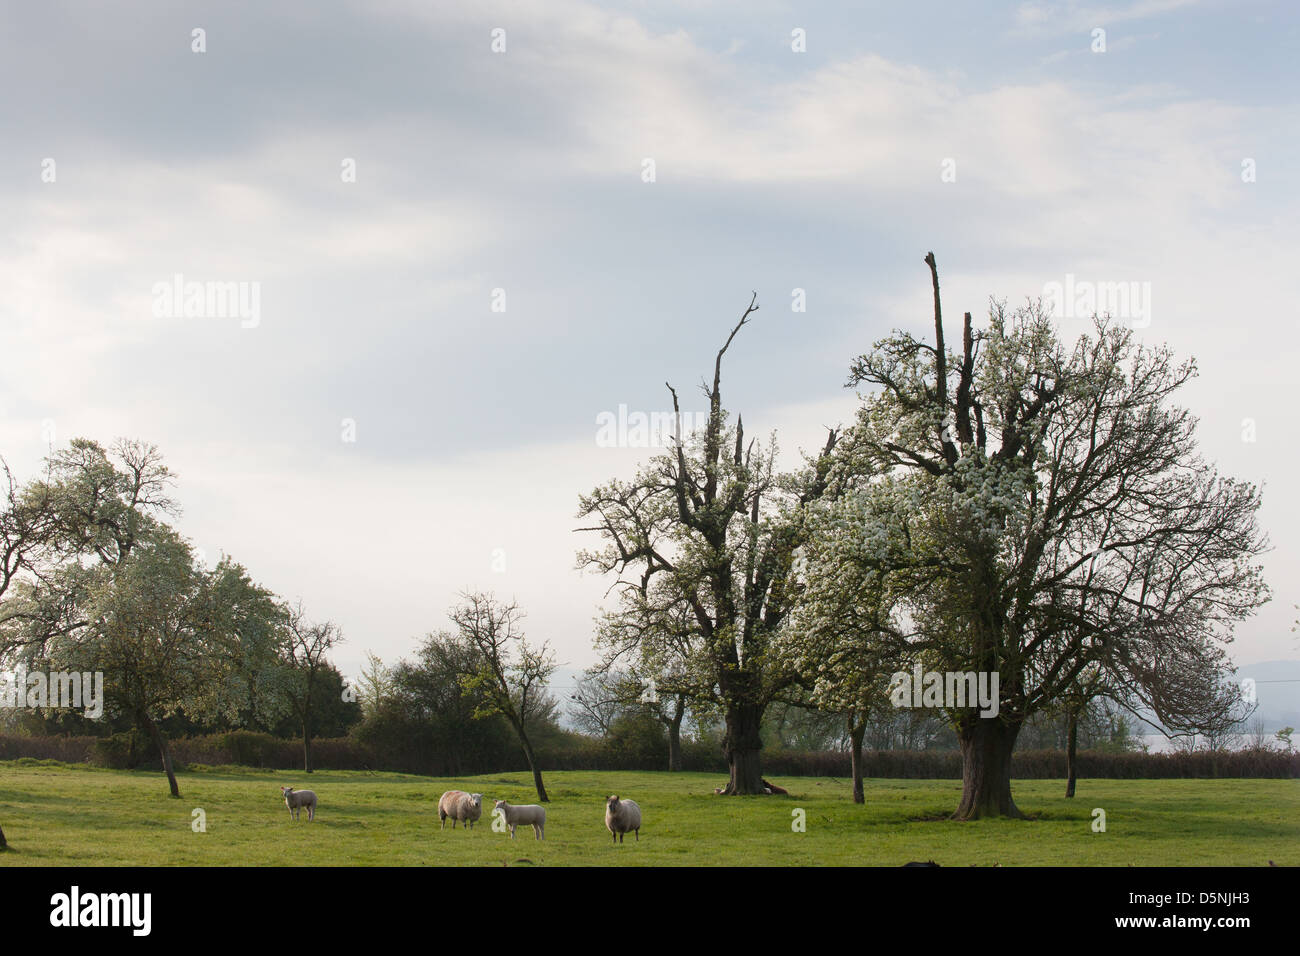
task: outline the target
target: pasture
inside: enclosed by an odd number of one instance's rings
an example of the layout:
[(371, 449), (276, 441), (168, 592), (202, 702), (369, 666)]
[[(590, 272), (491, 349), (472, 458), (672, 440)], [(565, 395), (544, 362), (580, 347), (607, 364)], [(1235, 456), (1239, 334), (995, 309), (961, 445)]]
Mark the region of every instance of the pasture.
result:
[[(932, 859), (945, 866), (1124, 865), (1300, 865), (1300, 781), (1269, 779), (1197, 780), (1080, 780), (1078, 797), (1066, 801), (1063, 780), (1025, 780), (1015, 785), (1017, 803), (1033, 820), (955, 823), (946, 819), (958, 802), (959, 781), (869, 779), (866, 805), (853, 805), (846, 779), (774, 777), (792, 795), (742, 798), (713, 796), (712, 788), (725, 782), (718, 775), (620, 772), (556, 772), (545, 774), (549, 796), (545, 842), (522, 829), (514, 841), (492, 829), (491, 801), (536, 802), (528, 773), (510, 773), (446, 780), (405, 775), (322, 771), (310, 775), (229, 767), (180, 773), (181, 801), (170, 799), (161, 774), (100, 769), (22, 759), (0, 764), (0, 823), (13, 850), (0, 854), (0, 866), (236, 866), (767, 865), (892, 865)], [(645, 817), (640, 839), (615, 848), (603, 824), (605, 795), (616, 792), (639, 802)], [(484, 815), (473, 831), (439, 829), (437, 801), (447, 788), (484, 793)], [(292, 822), (278, 789), (282, 784), (312, 789), (320, 796), (316, 822)], [(1093, 808), (1105, 809), (1106, 832), (1093, 832)], [(193, 831), (196, 808), (205, 816), (206, 833)], [(796, 810), (803, 810), (806, 832), (795, 832)]]

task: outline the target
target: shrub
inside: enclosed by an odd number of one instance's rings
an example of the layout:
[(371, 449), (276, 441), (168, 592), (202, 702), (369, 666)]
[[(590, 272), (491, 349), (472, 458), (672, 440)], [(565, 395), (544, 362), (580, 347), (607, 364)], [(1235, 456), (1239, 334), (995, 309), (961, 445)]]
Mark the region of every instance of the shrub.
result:
[[(93, 745), (93, 764), (114, 769), (137, 769), (146, 761), (153, 750), (152, 742), (140, 731), (134, 729), (103, 738), (95, 738)], [(157, 754), (153, 754), (157, 766), (161, 770), (161, 759)]]

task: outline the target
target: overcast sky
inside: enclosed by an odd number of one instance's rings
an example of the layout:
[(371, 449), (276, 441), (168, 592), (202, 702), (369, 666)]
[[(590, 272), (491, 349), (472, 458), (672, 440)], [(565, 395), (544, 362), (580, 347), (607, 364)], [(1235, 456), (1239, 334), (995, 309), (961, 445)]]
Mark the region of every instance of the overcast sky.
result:
[[(990, 295), (1020, 303), (1055, 282), (1136, 282), (1151, 295), (1138, 335), (1197, 359), (1202, 373), (1183, 400), (1201, 419), (1202, 448), (1228, 474), (1266, 484), (1262, 520), (1276, 547), (1265, 562), (1275, 601), (1238, 631), (1237, 662), (1300, 657), (1292, 632), (1300, 557), (1294, 388), (1300, 248), (1297, 220), (1297, 12), (1286, 3), (1224, 2), (786, 4), (771, 2), (594, 3), (254, 2), (6, 4), (0, 28), (0, 451), (20, 475), (32, 476), (51, 439), (137, 437), (156, 443), (179, 476), (180, 528), (211, 559), (229, 552), (261, 582), (344, 628), (338, 663), (355, 674), (367, 649), (392, 662), (445, 620), (459, 589), (487, 588), (522, 602), (530, 637), (550, 639), (568, 665), (591, 662), (591, 625), (606, 583), (574, 570), (577, 495), (610, 478), (629, 476), (650, 450), (598, 446), (601, 412), (666, 410), (670, 380), (694, 410), (715, 351), (756, 290), (761, 310), (728, 355), (723, 396), (752, 432), (775, 430), (791, 454), (850, 417), (856, 401), (843, 387), (850, 359), (897, 326), (924, 334), (930, 313), (926, 250), (936, 251), (948, 314), (986, 316)], [(159, 315), (159, 290), (177, 277), (257, 290), (257, 315)], [(792, 289), (805, 289), (806, 312), (792, 311)], [(1061, 318), (1071, 339), (1086, 324)]]

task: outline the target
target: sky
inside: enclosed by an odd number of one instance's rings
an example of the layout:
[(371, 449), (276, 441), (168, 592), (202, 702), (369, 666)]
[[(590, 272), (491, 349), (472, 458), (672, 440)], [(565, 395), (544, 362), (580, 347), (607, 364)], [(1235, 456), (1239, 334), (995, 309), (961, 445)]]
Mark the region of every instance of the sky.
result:
[[(523, 605), (529, 638), (549, 640), (567, 669), (593, 662), (592, 625), (609, 582), (576, 570), (575, 551), (599, 542), (575, 531), (578, 495), (634, 469), (656, 450), (598, 441), (601, 416), (668, 411), (670, 381), (690, 412), (705, 407), (697, 387), (753, 292), (761, 307), (726, 357), (723, 398), (755, 434), (775, 433), (788, 456), (821, 443), (825, 427), (849, 422), (858, 399), (844, 385), (850, 361), (896, 327), (922, 335), (931, 319), (927, 250), (936, 252), (947, 315), (986, 317), (991, 296), (1017, 305), (1057, 285), (1122, 283), (1142, 295), (1129, 320), (1142, 340), (1196, 359), (1201, 373), (1181, 399), (1199, 418), (1202, 450), (1225, 473), (1265, 485), (1261, 522), (1274, 544), (1264, 563), (1274, 601), (1239, 629), (1231, 654), (1241, 665), (1296, 657), (1300, 514), (1294, 504), (1294, 340), (1300, 291), (1297, 166), (1297, 10), (1285, 3), (1148, 0), (1106, 3), (649, 3), (155, 2), (115, 5), (49, 1), (0, 11), (0, 412), (0, 453), (20, 476), (34, 476), (51, 443), (128, 436), (156, 443), (178, 477), (179, 528), (210, 561), (227, 552), (262, 583), (344, 629), (335, 661), (355, 675), (370, 651), (391, 663), (442, 627), (459, 591), (486, 588)], [(187, 315), (185, 285), (237, 290)], [(1084, 316), (1060, 316), (1069, 340), (1087, 328)]]

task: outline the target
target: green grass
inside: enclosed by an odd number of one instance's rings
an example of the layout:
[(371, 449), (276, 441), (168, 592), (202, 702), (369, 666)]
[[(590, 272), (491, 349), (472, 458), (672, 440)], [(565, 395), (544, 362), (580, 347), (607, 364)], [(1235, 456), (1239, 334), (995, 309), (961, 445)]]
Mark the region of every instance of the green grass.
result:
[[(821, 778), (777, 778), (792, 796), (736, 798), (712, 795), (722, 778), (707, 774), (556, 772), (548, 774), (547, 840), (540, 842), (521, 829), (515, 841), (491, 829), (491, 799), (536, 802), (528, 774), (513, 773), (454, 779), (352, 772), (278, 773), (226, 767), (179, 774), (182, 800), (170, 799), (161, 774), (105, 770), (23, 759), (0, 764), (0, 823), (14, 851), (0, 854), (0, 866), (226, 865), (891, 865), (932, 859), (944, 865), (1268, 865), (1300, 865), (1300, 782), (1292, 780), (1083, 780), (1073, 801), (1063, 798), (1063, 780), (1025, 780), (1013, 786), (1017, 803), (1033, 820), (956, 823), (946, 819), (958, 802), (958, 781), (869, 780), (866, 805), (852, 804), (847, 781)], [(612, 791), (636, 799), (644, 811), (642, 840), (614, 848), (603, 825), (603, 797)], [(484, 793), (484, 816), (474, 831), (440, 831), (435, 806), (443, 790), (456, 788)], [(315, 823), (292, 822), (279, 794), (279, 784), (315, 789), (321, 801)], [(207, 833), (191, 831), (193, 809), (206, 811)], [(1106, 811), (1106, 833), (1092, 832), (1092, 809)], [(806, 812), (806, 833), (791, 831), (796, 807)]]

